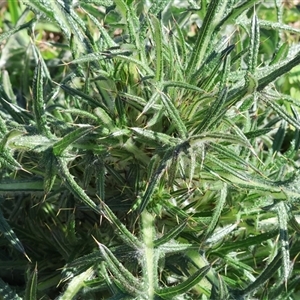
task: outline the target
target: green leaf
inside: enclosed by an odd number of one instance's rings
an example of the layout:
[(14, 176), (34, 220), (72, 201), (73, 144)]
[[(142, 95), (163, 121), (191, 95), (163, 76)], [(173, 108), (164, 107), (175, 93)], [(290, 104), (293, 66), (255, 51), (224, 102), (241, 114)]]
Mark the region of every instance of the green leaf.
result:
[(137, 209), (141, 213), (147, 206), (154, 192), (157, 185), (158, 185), (159, 181), (163, 174), (167, 166), (167, 162), (171, 159), (171, 154), (169, 150), (164, 156), (159, 166), (156, 171), (151, 178), (149, 183), (147, 186), (146, 190), (143, 195), (141, 199), (138, 198), (134, 206), (133, 205), (133, 209)]
[[(87, 12), (87, 14), (94, 24), (96, 25), (100, 32), (102, 37), (104, 40), (107, 46), (107, 48), (113, 47), (117, 46), (117, 42), (116, 44), (113, 39), (109, 36), (108, 32), (105, 30), (104, 26), (100, 23), (96, 17), (91, 14)], [(93, 2), (106, 2), (106, 4), (111, 3), (110, 5), (106, 5), (104, 6), (109, 6), (113, 4), (113, 1), (96, 1), (96, 0)], [(99, 5), (103, 5), (104, 4), (96, 3)], [(93, 1), (88, 1), (91, 2)]]
[(201, 133), (206, 131), (211, 128), (210, 127), (214, 125), (214, 121), (216, 121), (218, 115), (226, 100), (227, 96), (227, 88), (223, 88), (225, 89), (221, 90), (217, 98), (211, 105), (208, 111), (202, 121), (197, 127), (194, 132), (195, 133)]
[(53, 188), (58, 171), (57, 168), (57, 162), (54, 154), (53, 153), (51, 148), (48, 148), (43, 154), (43, 158), (42, 160), (45, 167), (44, 182), (44, 190), (45, 194), (48, 194), (51, 190)]
[(43, 184), (43, 180), (39, 178), (27, 179), (10, 179), (6, 178), (8, 179), (2, 179), (0, 182), (0, 194), (13, 193), (20, 194), (18, 193), (29, 192), (43, 192), (44, 189)]
[(180, 116), (180, 114), (178, 110), (172, 102), (171, 98), (166, 94), (165, 93), (161, 93), (161, 99), (168, 113), (168, 114), (177, 130), (181, 138), (186, 138), (187, 136), (187, 130), (185, 125), (183, 121)]
[(154, 247), (154, 237), (155, 239), (154, 223), (155, 217), (150, 213), (144, 210), (141, 215), (142, 234), (144, 246), (143, 257), (144, 255), (143, 264), (143, 269), (142, 267), (144, 280), (146, 287), (147, 299), (153, 299), (155, 294), (155, 290), (157, 289), (158, 285), (158, 278), (157, 273), (159, 256), (158, 252)]
[(236, 165), (244, 166), (246, 169), (250, 168), (259, 174), (261, 174), (261, 171), (249, 162), (238, 156), (227, 147), (217, 143), (211, 143), (209, 147), (213, 150), (217, 152), (224, 157), (226, 157), (236, 163)]
[(25, 171), (19, 162), (13, 157), (12, 152), (7, 146), (14, 138), (19, 138), (19, 137), (22, 133), (16, 130), (12, 130), (4, 135), (0, 143), (0, 164), (4, 167), (6, 167), (12, 170), (23, 170)]
[(242, 249), (246, 249), (254, 245), (262, 243), (278, 235), (278, 230), (273, 230), (264, 233), (253, 236), (250, 236), (244, 239), (237, 241), (236, 240), (233, 244), (230, 240), (230, 242), (225, 242), (222, 246), (222, 247), (216, 250), (217, 252), (228, 253), (240, 248)]
[(286, 121), (283, 120), (280, 125), (280, 126), (277, 131), (274, 137), (272, 148), (272, 149), (276, 154), (276, 152), (280, 152), (284, 139), (286, 131)]
[(255, 74), (257, 66), (258, 53), (259, 49), (260, 41), (260, 29), (258, 23), (258, 19), (256, 14), (254, 11), (251, 22), (250, 39), (249, 55), (248, 62), (248, 70), (251, 74)]
[(216, 26), (223, 14), (228, 1), (226, 0), (212, 0), (210, 2), (197, 38), (197, 40), (192, 53), (188, 64), (186, 70), (188, 81), (192, 80), (191, 76), (202, 62), (205, 56), (208, 47), (211, 40), (211, 36)]
[(125, 243), (138, 250), (142, 248), (142, 243), (127, 229), (125, 225), (120, 222), (120, 221), (111, 210), (103, 201), (101, 204), (101, 208), (103, 209), (104, 215), (110, 223), (112, 223), (115, 228), (116, 226), (116, 228), (120, 234), (120, 238), (122, 238)]
[(115, 128), (115, 124), (111, 117), (109, 116), (105, 110), (99, 107), (98, 107), (94, 109), (94, 113), (97, 117), (100, 122), (100, 124), (105, 126), (106, 127), (110, 130), (114, 130)]
[(13, 247), (19, 251), (30, 261), (30, 260), (28, 257), (22, 244), (6, 220), (3, 215), (2, 210), (0, 210), (0, 230), (3, 234), (6, 237)]
[(73, 88), (69, 86), (64, 84), (60, 84), (60, 87), (69, 94), (73, 96), (75, 96), (87, 101), (91, 106), (99, 107), (99, 102), (97, 102), (94, 98), (79, 90)]
[(205, 266), (196, 272), (185, 281), (173, 287), (163, 288), (155, 292), (162, 298), (165, 299), (171, 299), (176, 296), (181, 295), (187, 292), (202, 280), (209, 271), (210, 270), (210, 266)]
[(250, 0), (246, 1), (243, 1), (239, 2), (235, 5), (232, 8), (229, 12), (221, 21), (216, 28), (216, 31), (218, 31), (222, 28), (220, 27), (223, 26), (228, 23), (233, 22), (245, 12), (250, 8), (256, 5), (258, 1), (259, 0)]
[[(211, 245), (215, 244), (221, 240), (225, 237), (229, 235), (230, 233), (236, 229), (238, 224), (236, 223), (232, 224), (230, 224), (216, 230), (215, 231), (215, 232), (208, 237), (205, 242)], [(215, 216), (217, 215), (219, 214), (215, 214)], [(212, 228), (209, 229), (212, 230)]]
[(105, 172), (106, 172), (104, 164), (102, 160), (103, 159), (99, 160), (99, 168), (96, 181), (97, 187), (97, 194), (99, 198), (103, 201), (105, 200)]
[(61, 113), (66, 114), (70, 113), (71, 114), (76, 116), (77, 117), (84, 117), (94, 121), (97, 121), (98, 119), (95, 115), (91, 113), (84, 110), (73, 108), (69, 108), (71, 109), (63, 109), (59, 110)]
[(35, 118), (35, 119), (39, 133), (48, 137), (52, 136), (51, 135), (50, 131), (47, 125), (46, 113), (45, 111), (44, 94), (43, 96), (44, 91), (43, 87), (44, 83), (43, 84), (42, 66), (40, 61), (39, 61), (37, 67), (36, 65), (33, 81), (33, 107)]
[(298, 53), (294, 58), (272, 65), (272, 69), (271, 67), (270, 70), (267, 75), (261, 76), (260, 77), (258, 81), (258, 85), (257, 89), (258, 91), (262, 91), (267, 85), (275, 80), (282, 75), (289, 72), (289, 71), (300, 63), (300, 53)]
[(44, 151), (48, 148), (52, 146), (54, 141), (41, 135), (22, 135), (22, 136), (9, 139), (7, 141), (9, 148), (20, 151), (31, 151), (36, 153), (40, 153)]
[(36, 265), (34, 269), (32, 272), (29, 276), (28, 280), (26, 284), (25, 295), (23, 299), (26, 300), (36, 300), (37, 298), (37, 284), (38, 280), (37, 273), (38, 275), (37, 267)]
[(101, 250), (97, 250), (97, 251), (90, 253), (76, 259), (75, 259), (64, 266), (64, 268), (62, 272), (64, 279), (67, 279), (67, 277), (71, 277), (77, 275), (91, 267), (91, 266), (95, 264), (99, 264), (104, 261), (100, 251)]
[(195, 135), (189, 138), (188, 141), (191, 147), (197, 147), (203, 143), (210, 142), (220, 143), (221, 142), (227, 142), (231, 144), (238, 144), (247, 147), (251, 148), (251, 146), (248, 140), (235, 135), (230, 134), (211, 132), (207, 132), (209, 133), (198, 134), (200, 135)]
[(275, 53), (275, 54), (271, 62), (270, 61), (270, 65), (273, 65), (279, 63), (281, 61), (286, 59), (288, 54), (289, 49), (289, 45), (288, 42), (284, 42)]
[(250, 284), (242, 291), (238, 291), (237, 294), (240, 295), (246, 295), (257, 289), (268, 280), (272, 277), (275, 272), (280, 268), (281, 262), (281, 252), (275, 256), (275, 257), (266, 267), (262, 273), (257, 277), (255, 281)]
[(211, 221), (205, 232), (205, 236), (206, 238), (209, 237), (214, 230), (217, 225), (222, 212), (226, 203), (227, 191), (227, 185), (224, 183), (222, 188), (220, 192), (220, 196), (219, 196), (212, 216)]
[[(298, 129), (300, 129), (300, 122), (296, 119), (291, 116), (284, 110), (283, 110), (281, 106), (274, 101), (270, 101), (272, 100), (268, 97), (262, 96), (261, 99), (266, 102), (266, 104), (272, 108), (280, 117), (288, 123), (294, 126)], [(282, 133), (279, 134), (282, 135)]]
[(1, 295), (3, 300), (23, 300), (23, 298), (19, 297), (17, 293), (10, 288), (11, 287), (7, 284), (0, 278), (0, 295)]
[(137, 127), (131, 127), (133, 128), (129, 128), (133, 131), (133, 133), (137, 135), (136, 140), (142, 141), (148, 144), (152, 144), (158, 146), (175, 146), (180, 140), (169, 136), (169, 135), (163, 133), (157, 132), (150, 130)]
[(156, 60), (156, 71), (155, 80), (157, 81), (161, 81), (163, 77), (164, 64), (163, 51), (163, 45), (162, 30), (160, 20), (154, 16), (152, 16), (151, 20), (154, 28), (153, 29), (153, 34), (155, 45), (156, 57), (155, 62)]
[(7, 71), (5, 69), (2, 73), (2, 78), (3, 88), (9, 99), (11, 99), (12, 102), (15, 106), (16, 104), (16, 97), (13, 91), (12, 85), (10, 79), (10, 77)]
[(2, 85), (0, 85), (0, 101), (1, 105), (13, 119), (14, 120), (19, 124), (23, 124), (27, 122), (29, 122), (33, 119), (31, 114), (26, 110), (17, 105), (13, 104), (13, 102), (7, 95)]
[(69, 283), (66, 289), (63, 293), (58, 299), (61, 300), (66, 300), (73, 299), (78, 293), (86, 284), (85, 283), (86, 280), (90, 279), (93, 275), (94, 273), (93, 268), (89, 268), (89, 269), (74, 277)]
[(160, 238), (155, 240), (154, 243), (154, 247), (156, 248), (167, 243), (171, 240), (175, 238), (186, 228), (187, 222), (187, 221), (182, 223), (170, 230)]
[(64, 158), (58, 157), (57, 158), (57, 163), (59, 172), (64, 183), (70, 191), (76, 197), (84, 203), (89, 207), (95, 212), (98, 214), (102, 213), (101, 212), (100, 208), (98, 207), (84, 191), (77, 183), (74, 179), (70, 172), (68, 168), (67, 163)]
[(254, 131), (246, 132), (245, 135), (248, 139), (252, 139), (266, 134), (272, 130), (272, 128), (270, 127), (268, 128), (266, 128), (258, 129)]
[(292, 269), (291, 270), (290, 256), (289, 247), (288, 226), (288, 212), (286, 204), (282, 201), (280, 201), (277, 205), (277, 212), (279, 228), (279, 237), (281, 245), (282, 260), (283, 276), (283, 278), (286, 285), (287, 283), (289, 275), (290, 276)]
[(189, 90), (194, 91), (200, 92), (201, 94), (210, 95), (203, 89), (202, 89), (195, 85), (190, 84), (186, 82), (174, 81), (165, 81), (161, 83), (165, 88), (172, 87), (176, 87)]
[(53, 146), (53, 154), (56, 156), (61, 156), (62, 154), (66, 149), (68, 147), (73, 143), (84, 137), (86, 135), (93, 131), (95, 128), (95, 127), (87, 125), (85, 125), (83, 126), (78, 128), (66, 135), (60, 140), (59, 141), (54, 143)]
[(4, 40), (8, 39), (10, 37), (17, 32), (24, 29), (29, 28), (33, 25), (36, 20), (34, 17), (33, 19), (32, 19), (26, 23), (23, 24), (15, 27), (10, 30), (6, 31), (0, 35), (0, 43)]
[(259, 27), (267, 29), (278, 30), (286, 31), (289, 32), (293, 33), (298, 34), (300, 33), (300, 30), (297, 28), (293, 26), (288, 26), (290, 25), (283, 24), (279, 22), (273, 22), (266, 20), (260, 20), (259, 23)]
[(118, 260), (109, 249), (102, 244), (101, 244), (97, 242), (98, 245), (102, 255), (106, 263), (107, 267), (115, 278), (119, 281), (119, 284), (121, 288), (131, 295), (136, 297), (142, 294), (143, 284), (128, 271)]
[(6, 4), (8, 4), (8, 6), (11, 18), (11, 22), (15, 25), (16, 25), (19, 18), (19, 13), (20, 9), (19, 7), (19, 3), (14, 1), (10, 1)]
[[(211, 88), (215, 83), (217, 75), (221, 77), (220, 83), (219, 90), (226, 88), (227, 79), (230, 69), (230, 57), (229, 55), (235, 47), (235, 45), (230, 45), (223, 50), (219, 52), (215, 52), (215, 49), (209, 56), (202, 65), (193, 76), (197, 77), (198, 85), (205, 90), (211, 90)], [(219, 74), (220, 68), (223, 63), (223, 70), (221, 76)]]
[(111, 0), (88, 0), (88, 4), (89, 3), (95, 4), (100, 6), (109, 7), (113, 5), (115, 3)]

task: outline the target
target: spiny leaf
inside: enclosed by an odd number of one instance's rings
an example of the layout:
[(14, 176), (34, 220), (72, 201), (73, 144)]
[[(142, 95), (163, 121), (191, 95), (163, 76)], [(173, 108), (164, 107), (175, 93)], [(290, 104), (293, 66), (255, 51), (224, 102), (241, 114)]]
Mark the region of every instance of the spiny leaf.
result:
[(283, 120), (280, 125), (280, 126), (277, 131), (274, 137), (272, 148), (275, 153), (278, 152), (280, 152), (283, 142), (285, 136), (286, 128), (286, 122)]
[(90, 279), (93, 275), (94, 273), (93, 268), (89, 268), (89, 269), (74, 277), (69, 283), (66, 290), (64, 292), (59, 298), (59, 300), (68, 300), (74, 298), (82, 288), (86, 285), (85, 282), (86, 280)]
[[(108, 48), (117, 46), (117, 42), (116, 44), (114, 41), (109, 35), (103, 26), (98, 20), (96, 17), (91, 14), (87, 12), (86, 12), (89, 17), (92, 21), (96, 25), (100, 32), (102, 37), (104, 40)], [(93, 2), (106, 2), (106, 4), (111, 3), (113, 3), (113, 1), (100, 1), (96, 0)], [(104, 5), (99, 3), (98, 5)], [(106, 5), (109, 6), (111, 5)], [(91, 0), (90, 2), (92, 2)]]
[(53, 154), (56, 156), (61, 156), (62, 154), (66, 149), (68, 147), (73, 143), (75, 142), (89, 133), (95, 129), (93, 126), (86, 125), (88, 126), (83, 126), (76, 129), (70, 133), (66, 135), (60, 140), (59, 141), (54, 143), (53, 146)]
[(89, 207), (95, 212), (98, 214), (102, 213), (101, 212), (100, 208), (96, 205), (84, 191), (77, 183), (74, 179), (70, 172), (68, 168), (67, 163), (64, 158), (58, 157), (57, 158), (58, 169), (59, 171), (62, 179), (72, 194), (84, 203)]
[(289, 44), (286, 42), (284, 42), (279, 48), (275, 53), (273, 58), (269, 65), (272, 65), (278, 63), (281, 61), (286, 59), (289, 51)]
[(3, 180), (3, 178), (0, 182), (0, 194), (3, 193), (17, 193), (15, 194), (26, 192), (43, 192), (44, 188), (43, 187), (43, 180), (39, 178), (35, 178), (33, 179), (7, 179)]
[[(236, 243), (232, 243), (232, 241), (227, 241), (223, 244), (221, 248), (217, 249), (216, 252), (227, 253), (229, 253), (235, 249), (241, 248), (242, 250), (243, 248), (247, 249), (247, 248), (257, 244), (262, 243), (278, 235), (278, 230), (273, 230), (268, 232), (267, 232), (253, 236), (250, 236), (244, 239), (237, 241), (234, 242)], [(214, 249), (213, 252), (215, 252)]]
[(177, 226), (176, 226), (165, 234), (160, 238), (155, 240), (154, 242), (154, 246), (155, 248), (159, 247), (159, 246), (167, 243), (172, 239), (176, 238), (185, 228), (187, 224), (187, 221), (182, 223)]
[(154, 222), (155, 218), (154, 215), (144, 210), (141, 215), (142, 234), (144, 246), (143, 251), (144, 258), (143, 261), (143, 273), (144, 281), (146, 284), (146, 292), (149, 298), (153, 298), (155, 293), (155, 289), (157, 289), (158, 285), (158, 279), (157, 272), (159, 255), (157, 250), (154, 247), (154, 236), (155, 238)]
[(226, 201), (227, 193), (227, 185), (224, 183), (222, 188), (220, 192), (220, 197), (218, 197), (215, 209), (214, 210), (211, 220), (211, 221), (205, 232), (205, 237), (207, 237), (211, 235), (217, 225), (218, 222), (225, 205)]
[(159, 181), (162, 176), (164, 171), (165, 171), (168, 164), (173, 158), (173, 155), (177, 157), (180, 153), (181, 152), (186, 150), (187, 145), (185, 142), (180, 144), (172, 149), (168, 149), (165, 153), (165, 154), (155, 172), (152, 176), (144, 193), (141, 199), (138, 199), (138, 200), (134, 206), (136, 209), (136, 205), (140, 214), (144, 209), (145, 209), (149, 202), (154, 192), (157, 185), (158, 185)]
[(181, 118), (180, 114), (178, 110), (172, 102), (171, 98), (166, 94), (165, 93), (161, 93), (161, 99), (169, 115), (173, 122), (173, 124), (176, 128), (181, 138), (186, 138), (187, 136), (187, 131), (186, 127)]
[(52, 189), (56, 179), (58, 171), (57, 168), (57, 162), (54, 154), (52, 153), (51, 148), (48, 148), (43, 154), (43, 159), (42, 159), (45, 166), (44, 185), (44, 190), (45, 194), (48, 194), (51, 190)]
[(6, 167), (13, 170), (24, 170), (20, 163), (15, 159), (11, 153), (12, 152), (7, 146), (7, 144), (11, 142), (15, 138), (21, 135), (22, 133), (16, 130), (12, 130), (4, 135), (0, 143), (0, 164), (4, 167)]
[(29, 28), (33, 25), (36, 20), (36, 18), (34, 18), (32, 19), (26, 23), (15, 27), (12, 29), (5, 32), (0, 35), (0, 44), (3, 40), (7, 39), (17, 32), (23, 29)]
[(219, 31), (221, 27), (222, 26), (235, 20), (240, 16), (246, 11), (250, 8), (257, 4), (258, 0), (250, 0), (246, 1), (243, 1), (236, 4), (222, 20), (221, 20), (216, 28), (216, 31)]
[(206, 131), (210, 126), (214, 125), (214, 121), (218, 115), (218, 114), (221, 110), (222, 107), (226, 100), (227, 94), (227, 88), (223, 88), (225, 89), (221, 90), (217, 98), (212, 104), (208, 110), (207, 114), (205, 116), (202, 121), (197, 127), (194, 132), (195, 133), (201, 133)]
[(283, 110), (281, 106), (274, 101), (272, 101), (267, 97), (262, 96), (262, 100), (264, 100), (267, 104), (269, 106), (284, 120), (288, 123), (294, 126), (299, 130), (300, 128), (300, 122), (291, 116), (284, 110)]
[(31, 151), (36, 153), (40, 153), (44, 151), (48, 148), (52, 146), (54, 141), (49, 139), (44, 136), (40, 135), (23, 135), (21, 136), (16, 138), (8, 139), (7, 143), (8, 143), (9, 148), (20, 151)]
[(207, 92), (203, 89), (202, 89), (195, 85), (190, 84), (186, 82), (174, 81), (164, 81), (163, 80), (162, 85), (167, 88), (170, 87), (178, 87), (184, 89), (200, 92), (202, 94), (206, 94), (207, 96)]
[(237, 144), (247, 147), (251, 148), (251, 146), (248, 140), (235, 135), (230, 134), (211, 132), (207, 132), (209, 133), (205, 133), (197, 135), (191, 136), (188, 140), (189, 143), (191, 147), (197, 147), (199, 143), (200, 145), (207, 142), (214, 142), (216, 143), (225, 142)]
[(0, 230), (8, 240), (14, 248), (21, 252), (26, 258), (30, 261), (29, 257), (28, 257), (22, 244), (6, 220), (3, 215), (2, 210), (0, 210)]
[(33, 96), (34, 100), (33, 104), (33, 108), (36, 122), (39, 133), (48, 137), (52, 136), (51, 135), (50, 131), (47, 125), (46, 113), (45, 111), (44, 94), (43, 96), (44, 91), (43, 87), (44, 83), (43, 84), (42, 66), (40, 61), (39, 61), (37, 67), (36, 65), (33, 81)]
[(132, 127), (131, 130), (137, 135), (136, 139), (144, 142), (148, 144), (151, 143), (158, 146), (158, 145), (163, 146), (175, 146), (179, 141), (178, 139), (170, 137), (169, 135), (163, 133), (152, 131), (153, 130), (144, 129), (137, 127)]
[(279, 228), (279, 237), (281, 245), (282, 259), (283, 277), (285, 284), (287, 284), (288, 278), (291, 272), (290, 253), (289, 247), (288, 228), (288, 214), (286, 204), (282, 201), (280, 201), (277, 205), (277, 212)]
[(94, 112), (100, 122), (100, 124), (105, 126), (106, 127), (110, 130), (114, 130), (115, 128), (115, 124), (113, 120), (112, 119), (103, 108), (99, 107), (98, 106), (95, 110), (94, 108)]
[(11, 99), (13, 104), (15, 105), (17, 104), (16, 97), (13, 91), (13, 89), (10, 78), (9, 74), (5, 69), (2, 74), (2, 80), (3, 88), (9, 99)]
[(282, 75), (288, 72), (300, 63), (300, 53), (298, 53), (295, 57), (290, 60), (285, 61), (278, 64), (272, 65), (272, 67), (268, 74), (264, 76), (258, 80), (258, 85), (257, 89), (258, 91), (262, 91), (267, 85), (275, 80)]
[(258, 52), (259, 48), (260, 40), (260, 31), (258, 23), (258, 19), (255, 12), (254, 11), (253, 16), (251, 22), (250, 41), (250, 45), (248, 63), (248, 69), (251, 74), (255, 74), (257, 65)]
[(218, 242), (228, 235), (237, 228), (238, 223), (233, 223), (235, 224), (230, 224), (223, 227), (224, 228), (219, 228), (212, 234), (207, 238), (205, 242), (212, 245)]
[(83, 270), (85, 270), (95, 264), (100, 264), (103, 260), (100, 250), (93, 252), (85, 255), (74, 260), (65, 265), (63, 271), (63, 275), (66, 275), (66, 277), (71, 276), (78, 275)]
[(160, 22), (157, 18), (153, 16), (151, 20), (154, 28), (152, 29), (154, 30), (153, 34), (155, 42), (156, 58), (156, 73), (155, 78), (157, 81), (161, 81), (163, 77), (164, 63), (163, 65), (164, 60), (163, 55), (163, 45), (162, 30)]
[(26, 110), (17, 105), (13, 104), (13, 101), (9, 98), (4, 90), (2, 85), (0, 85), (0, 101), (1, 105), (13, 119), (14, 120), (19, 124), (25, 124), (26, 122), (30, 122), (33, 118), (31, 114)]
[(60, 84), (60, 87), (69, 94), (73, 96), (75, 96), (87, 101), (91, 106), (99, 107), (99, 104), (94, 98), (79, 90), (73, 88), (69, 86), (64, 84)]
[(109, 7), (113, 5), (115, 3), (111, 0), (88, 0), (89, 3), (92, 3), (100, 6)]
[(258, 288), (266, 281), (280, 268), (281, 262), (281, 252), (279, 252), (275, 257), (266, 267), (262, 273), (258, 276), (254, 282), (250, 284), (242, 291), (236, 291), (237, 294), (242, 295), (246, 295)]
[(108, 248), (98, 242), (97, 243), (107, 265), (107, 267), (112, 273), (114, 277), (118, 280), (121, 285), (123, 289), (133, 296), (137, 296), (141, 294), (143, 283), (139, 282), (138, 279), (133, 276), (118, 260)]
[(38, 280), (37, 276), (38, 272), (37, 270), (37, 266), (36, 265), (34, 269), (32, 272), (29, 276), (29, 278), (26, 285), (25, 295), (24, 300), (36, 300), (37, 298), (37, 284)]
[(125, 243), (130, 245), (131, 246), (136, 249), (141, 249), (142, 245), (142, 243), (127, 229), (125, 225), (124, 226), (111, 210), (104, 202), (103, 203), (102, 201), (101, 206), (104, 212), (104, 216), (106, 217), (109, 222), (113, 224), (121, 234), (120, 236), (124, 241)]
[(157, 294), (164, 299), (171, 299), (172, 297), (180, 295), (185, 293), (191, 289), (194, 286), (201, 281), (202, 277), (203, 279), (210, 269), (210, 266), (206, 266), (200, 269), (192, 275), (185, 281), (173, 287), (164, 288), (157, 291)]
[(14, 291), (13, 291), (11, 287), (7, 284), (0, 278), (0, 294), (3, 298), (3, 300), (24, 300)]
[(222, 15), (227, 4), (227, 0), (226, 1), (222, 0), (212, 0), (210, 2), (205, 16), (195, 45), (188, 64), (187, 66), (186, 73), (188, 78), (191, 79), (191, 75), (195, 72), (196, 68), (202, 63), (205, 56), (205, 53), (208, 47), (208, 45), (211, 40), (211, 35), (214, 31), (215, 27), (222, 16)]

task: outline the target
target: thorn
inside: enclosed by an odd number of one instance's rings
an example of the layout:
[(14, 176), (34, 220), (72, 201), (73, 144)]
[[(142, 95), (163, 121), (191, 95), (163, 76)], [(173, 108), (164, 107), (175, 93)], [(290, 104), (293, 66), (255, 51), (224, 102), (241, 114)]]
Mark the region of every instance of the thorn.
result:
[(92, 234), (92, 237), (98, 246), (100, 250), (101, 244), (101, 243), (97, 241), (97, 240)]
[(24, 255), (30, 263), (32, 263), (31, 259), (30, 259), (26, 253), (26, 252), (23, 253)]
[(22, 167), (19, 169), (29, 174), (31, 174), (33, 173), (27, 170)]

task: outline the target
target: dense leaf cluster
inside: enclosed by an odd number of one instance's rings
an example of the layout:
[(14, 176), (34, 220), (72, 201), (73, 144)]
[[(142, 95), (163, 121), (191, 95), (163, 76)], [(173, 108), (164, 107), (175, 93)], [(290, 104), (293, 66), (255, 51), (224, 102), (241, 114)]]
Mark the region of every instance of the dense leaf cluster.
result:
[(9, 1), (3, 16), (9, 20), (1, 24), (0, 135), (0, 230), (2, 234), (0, 241), (0, 296), (4, 299), (161, 299), (296, 299), (299, 294), (299, 216), (300, 180), (298, 158), (300, 121), (298, 100), (289, 95), (277, 80), (300, 63), (299, 45), (288, 42), (288, 34), (300, 34), (300, 30), (284, 23), (285, 8), (281, 1), (238, 0), (184, 1), (105, 1), (33, 0), (29, 1)]

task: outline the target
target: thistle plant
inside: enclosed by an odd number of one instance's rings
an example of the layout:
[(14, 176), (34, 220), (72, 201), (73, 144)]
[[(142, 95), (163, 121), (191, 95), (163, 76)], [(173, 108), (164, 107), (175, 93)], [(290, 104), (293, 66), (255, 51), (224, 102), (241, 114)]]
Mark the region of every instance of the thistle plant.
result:
[(4, 299), (296, 299), (299, 294), (298, 238), (299, 182), (298, 158), (300, 122), (299, 101), (289, 94), (285, 83), (300, 61), (299, 46), (289, 41), (289, 34), (298, 35), (300, 31), (285, 23), (286, 13), (283, 1), (235, 0), (187, 1), (136, 1), (114, 0), (71, 1), (65, 0), (41, 1), (19, 1), (8, 1), (7, 10), (3, 10), (1, 42), (0, 127), (1, 199), (0, 214), (1, 245), (0, 295)]

